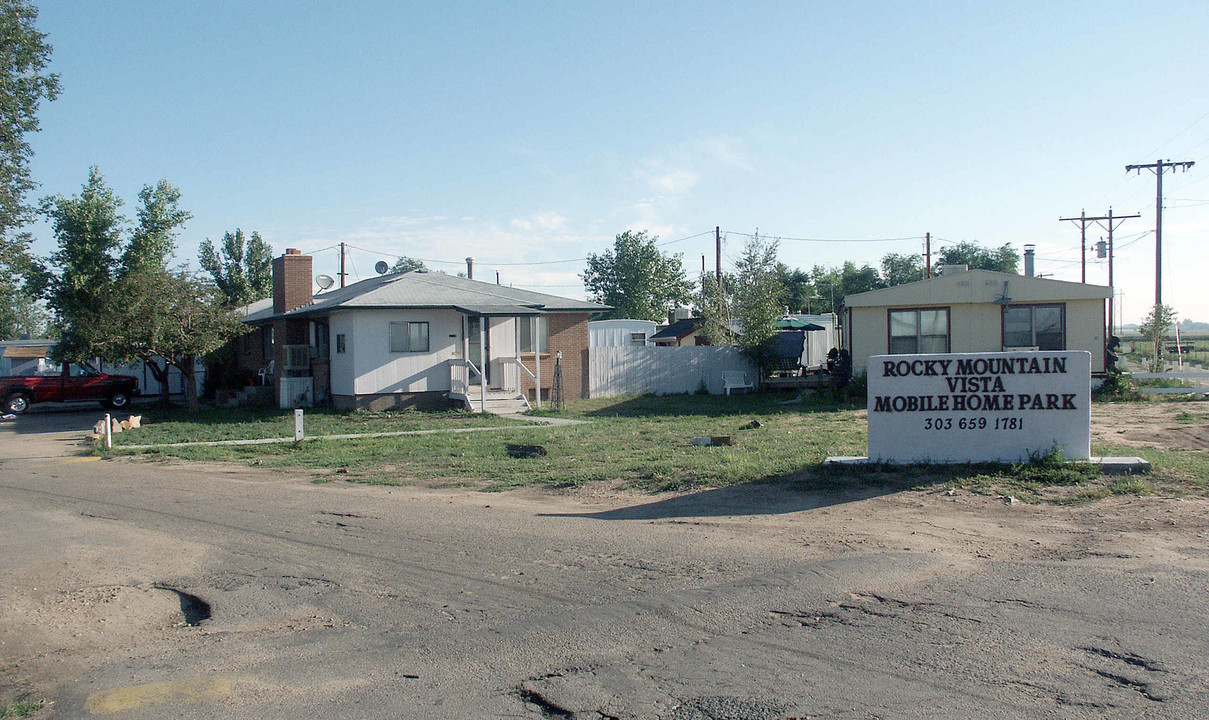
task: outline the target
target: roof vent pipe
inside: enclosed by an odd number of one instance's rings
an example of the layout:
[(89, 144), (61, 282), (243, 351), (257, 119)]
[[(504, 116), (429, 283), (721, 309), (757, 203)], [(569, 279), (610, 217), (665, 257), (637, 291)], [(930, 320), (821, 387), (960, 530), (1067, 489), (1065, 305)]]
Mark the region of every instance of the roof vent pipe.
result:
[(473, 270), (474, 272), (474, 257), (466, 257), (467, 271), (467, 279), (474, 279)]
[(1024, 272), (1026, 277), (1033, 277), (1035, 273), (1035, 244), (1024, 244)]

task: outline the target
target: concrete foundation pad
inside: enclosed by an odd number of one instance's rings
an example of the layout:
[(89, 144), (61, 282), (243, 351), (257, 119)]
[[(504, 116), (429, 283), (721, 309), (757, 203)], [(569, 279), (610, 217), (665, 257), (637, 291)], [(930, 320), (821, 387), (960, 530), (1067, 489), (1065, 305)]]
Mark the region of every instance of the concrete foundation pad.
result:
[[(1151, 463), (1142, 458), (1133, 456), (1103, 456), (1099, 457), (1092, 457), (1085, 461), (1079, 460), (1070, 462), (1095, 464), (1099, 467), (1101, 474), (1112, 475), (1145, 474), (1151, 472)], [(864, 456), (833, 456), (825, 459), (823, 465), (856, 466), (872, 464), (869, 458)]]

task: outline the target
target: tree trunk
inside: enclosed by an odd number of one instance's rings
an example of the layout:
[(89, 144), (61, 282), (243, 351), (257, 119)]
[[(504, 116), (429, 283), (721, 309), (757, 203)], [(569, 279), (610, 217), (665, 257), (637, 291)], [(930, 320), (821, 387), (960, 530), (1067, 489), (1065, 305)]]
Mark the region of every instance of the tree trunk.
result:
[(153, 356), (148, 356), (142, 358), (146, 366), (150, 371), (153, 378), (160, 383), (160, 397), (159, 404), (164, 407), (168, 407), (171, 403), (170, 398), (170, 389), (168, 380), (170, 366), (166, 359), (162, 368)]
[(196, 358), (192, 355), (185, 355), (182, 359), (176, 366), (180, 370), (182, 377), (187, 408), (191, 411), (196, 411), (199, 407), (199, 402), (196, 384), (195, 372)]

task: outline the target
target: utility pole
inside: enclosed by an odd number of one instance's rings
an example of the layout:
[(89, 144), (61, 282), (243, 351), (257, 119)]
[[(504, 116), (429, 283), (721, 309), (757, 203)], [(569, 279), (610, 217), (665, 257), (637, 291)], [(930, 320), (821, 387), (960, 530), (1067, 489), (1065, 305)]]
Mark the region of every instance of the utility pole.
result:
[(930, 232), (926, 232), (925, 237), (925, 278), (931, 278), (931, 241)]
[(345, 288), (345, 279), (346, 275), (345, 268), (345, 242), (340, 242), (340, 270), (338, 274), (340, 279), (340, 287)]
[[(1115, 229), (1127, 219), (1140, 218), (1140, 214), (1127, 215), (1114, 217), (1112, 208), (1110, 207), (1107, 216), (1103, 218), (1091, 218), (1102, 228), (1107, 231), (1108, 282), (1110, 289), (1114, 289), (1113, 260), (1114, 260), (1113, 239)], [(1114, 297), (1110, 296), (1108, 310), (1108, 320), (1109, 334), (1112, 335), (1114, 316)]]
[(1076, 218), (1060, 218), (1059, 221), (1066, 221), (1079, 222), (1081, 233), (1081, 283), (1086, 284), (1086, 232), (1087, 224), (1090, 219), (1086, 216), (1085, 210), (1081, 210), (1081, 215)]
[(1155, 289), (1155, 306), (1162, 305), (1161, 286), (1161, 240), (1162, 218), (1162, 178), (1165, 171), (1169, 169), (1181, 168), (1185, 172), (1194, 165), (1194, 161), (1182, 161), (1178, 162), (1164, 161), (1160, 159), (1154, 163), (1147, 164), (1127, 165), (1126, 171), (1137, 171), (1139, 175), (1142, 169), (1152, 170), (1156, 177), (1156, 218), (1155, 241), (1156, 254)]
[(717, 287), (719, 291), (719, 296), (721, 296), (722, 284), (721, 262), (722, 256), (720, 226), (716, 226), (716, 275)]

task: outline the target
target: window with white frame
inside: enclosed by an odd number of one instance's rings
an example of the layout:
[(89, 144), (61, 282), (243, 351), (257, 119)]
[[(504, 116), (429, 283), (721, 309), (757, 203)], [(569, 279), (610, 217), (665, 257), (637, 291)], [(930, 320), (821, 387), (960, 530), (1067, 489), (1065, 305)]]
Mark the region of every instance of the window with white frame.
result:
[[(538, 316), (534, 317), (522, 317), (517, 319), (520, 331), (520, 353), (548, 352), (548, 325), (546, 316)], [(535, 350), (534, 335), (534, 326), (536, 326), (536, 334), (540, 350)]]
[(1003, 347), (1036, 347), (1041, 350), (1065, 350), (1065, 306), (1061, 304), (1027, 305), (1006, 306), (1003, 310)]
[(429, 352), (429, 322), (424, 322), (389, 322), (390, 349), (391, 353)]
[(646, 346), (647, 336), (645, 332), (632, 332), (630, 335), (630, 345), (642, 346)]
[(947, 308), (894, 309), (889, 311), (889, 354), (948, 353), (950, 346), (949, 323), (949, 312)]

